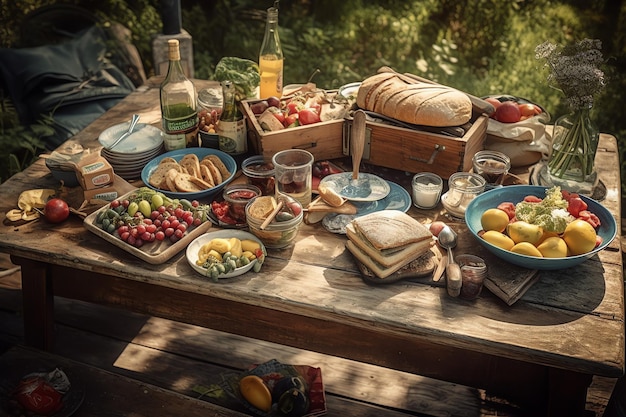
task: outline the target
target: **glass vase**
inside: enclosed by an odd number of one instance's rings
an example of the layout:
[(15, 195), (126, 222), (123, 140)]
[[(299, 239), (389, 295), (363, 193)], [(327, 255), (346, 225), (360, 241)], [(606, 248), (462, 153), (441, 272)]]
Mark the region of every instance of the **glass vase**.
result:
[(549, 186), (559, 186), (563, 189), (580, 194), (591, 196), (598, 183), (598, 176), (594, 164), (599, 138), (599, 131), (590, 117), (590, 106), (574, 110), (570, 113), (560, 117), (554, 123), (552, 151), (547, 164), (547, 169), (543, 172), (542, 184)]

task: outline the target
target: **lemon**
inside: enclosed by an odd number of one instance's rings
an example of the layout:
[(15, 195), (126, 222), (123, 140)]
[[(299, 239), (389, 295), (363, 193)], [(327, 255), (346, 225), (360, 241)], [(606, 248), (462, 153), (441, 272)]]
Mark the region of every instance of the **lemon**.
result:
[(490, 230), (485, 232), (482, 236), (483, 239), (492, 244), (502, 249), (509, 251), (515, 244), (512, 239), (507, 236), (501, 232), (493, 230)]
[(508, 224), (507, 229), (507, 233), (510, 238), (516, 243), (524, 242), (528, 242), (534, 245), (540, 240), (543, 234), (543, 229), (539, 226), (535, 225), (522, 221), (516, 221), (516, 222)]
[(272, 397), (268, 387), (260, 377), (253, 375), (247, 375), (240, 380), (239, 385), (240, 391), (244, 398), (252, 405), (258, 409), (266, 412), (270, 411), (272, 403)]
[(596, 233), (594, 228), (590, 224), (583, 220), (578, 219), (568, 224), (563, 234), (563, 239), (572, 255), (578, 255), (586, 253), (594, 249), (596, 244)]
[(511, 252), (529, 256), (538, 257), (543, 257), (542, 253), (532, 243), (526, 242), (520, 242), (511, 247)]
[(537, 248), (544, 258), (559, 258), (566, 257), (568, 253), (568, 248), (564, 240), (557, 236), (551, 236), (542, 241), (537, 247)]
[(488, 231), (494, 231), (503, 232), (507, 226), (509, 222), (509, 218), (505, 211), (496, 208), (492, 208), (487, 210), (482, 214), (481, 219), (481, 223), (483, 230)]

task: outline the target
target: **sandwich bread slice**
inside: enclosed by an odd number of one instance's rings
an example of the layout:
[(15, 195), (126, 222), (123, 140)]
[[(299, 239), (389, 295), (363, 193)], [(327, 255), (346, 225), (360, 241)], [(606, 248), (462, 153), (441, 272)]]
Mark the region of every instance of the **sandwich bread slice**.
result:
[(384, 210), (355, 218), (351, 223), (354, 227), (355, 231), (368, 242), (377, 250), (391, 249), (401, 247), (413, 243), (428, 240), (432, 240), (433, 237), (428, 228), (402, 211), (396, 210)]
[(346, 245), (347, 249), (351, 252), (358, 262), (364, 265), (379, 278), (386, 278), (429, 251), (434, 243), (433, 237), (429, 229), (405, 213), (397, 210), (384, 210), (356, 218), (346, 226), (346, 234), (348, 238)]

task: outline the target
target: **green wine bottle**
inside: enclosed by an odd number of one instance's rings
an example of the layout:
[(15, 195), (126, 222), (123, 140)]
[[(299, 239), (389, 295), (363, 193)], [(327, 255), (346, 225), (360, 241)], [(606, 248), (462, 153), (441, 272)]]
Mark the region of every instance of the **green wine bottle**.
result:
[(194, 85), (183, 72), (180, 59), (179, 41), (171, 38), (168, 42), (169, 52), (169, 63), (167, 75), (160, 87), (160, 100), (162, 119), (162, 126), (165, 133), (165, 147), (168, 151), (181, 148), (198, 146), (197, 137), (198, 122), (197, 107), (197, 93)]

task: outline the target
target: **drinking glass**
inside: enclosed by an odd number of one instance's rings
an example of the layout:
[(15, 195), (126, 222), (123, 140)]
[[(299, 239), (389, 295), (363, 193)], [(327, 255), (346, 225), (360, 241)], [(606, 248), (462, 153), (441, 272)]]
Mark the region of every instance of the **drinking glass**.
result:
[(276, 193), (286, 194), (300, 202), (303, 208), (307, 207), (311, 201), (312, 185), (312, 166), (314, 161), (314, 157), (309, 151), (298, 149), (289, 149), (278, 152), (274, 155), (272, 159), (275, 169), (275, 175)]

